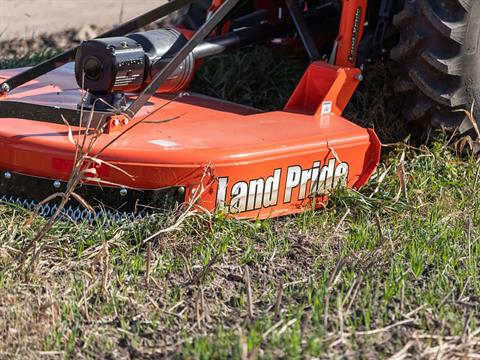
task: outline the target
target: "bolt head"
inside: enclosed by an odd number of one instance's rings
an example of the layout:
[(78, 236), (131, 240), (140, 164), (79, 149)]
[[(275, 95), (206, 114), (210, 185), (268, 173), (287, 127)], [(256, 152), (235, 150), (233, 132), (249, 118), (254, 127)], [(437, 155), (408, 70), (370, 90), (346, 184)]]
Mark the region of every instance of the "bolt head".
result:
[(0, 92), (3, 93), (8, 93), (10, 90), (10, 85), (9, 87), (8, 83), (3, 83), (1, 87), (0, 88)]
[(363, 81), (364, 79), (363, 75), (361, 74), (359, 74), (355, 76), (355, 79), (359, 81)]
[(185, 193), (185, 187), (181, 186), (183, 187), (179, 187), (178, 189), (178, 193), (181, 195)]
[(119, 126), (120, 124), (120, 120), (117, 118), (115, 118), (113, 122), (114, 126)]
[(128, 118), (124, 118), (123, 121), (123, 125), (128, 125), (129, 123), (129, 119)]
[(126, 188), (122, 188), (121, 190), (120, 188), (120, 195), (123, 197), (127, 195), (128, 194), (128, 190)]
[(59, 180), (55, 180), (53, 183), (54, 188), (59, 189), (61, 186), (61, 182)]
[(4, 173), (4, 178), (7, 179), (11, 179), (12, 177), (12, 173), (11, 173), (7, 171), (7, 172)]

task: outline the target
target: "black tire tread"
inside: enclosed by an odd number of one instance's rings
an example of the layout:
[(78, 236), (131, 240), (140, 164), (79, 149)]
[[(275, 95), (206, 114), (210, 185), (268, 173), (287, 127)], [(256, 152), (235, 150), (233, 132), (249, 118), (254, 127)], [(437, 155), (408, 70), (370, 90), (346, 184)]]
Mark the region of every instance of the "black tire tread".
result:
[(461, 56), (457, 55), (447, 58), (442, 58), (442, 55), (438, 55), (434, 54), (431, 50), (425, 50), (422, 54), (423, 61), (425, 61), (439, 72), (451, 75), (461, 76), (463, 68), (462, 65), (462, 60)]
[(400, 74), (394, 85), (395, 91), (405, 97), (406, 103), (404, 114), (405, 119), (418, 128), (435, 127), (444, 127), (449, 129), (460, 128), (467, 132), (468, 125), (465, 121), (465, 115), (461, 113), (454, 113), (453, 110), (466, 107), (470, 100), (462, 84), (463, 67), (462, 46), (466, 37), (468, 12), (471, 8), (474, 0), (443, 0), (445, 8), (440, 8), (434, 0), (406, 0), (404, 8), (393, 18), (393, 23), (400, 32), (400, 41), (391, 51), (391, 58), (400, 64)]
[(422, 1), (422, 11), (431, 26), (435, 28), (439, 32), (446, 38), (453, 40), (461, 44), (463, 43), (465, 37), (467, 26), (466, 21), (448, 21), (442, 18), (442, 14), (439, 13), (434, 10), (428, 1)]

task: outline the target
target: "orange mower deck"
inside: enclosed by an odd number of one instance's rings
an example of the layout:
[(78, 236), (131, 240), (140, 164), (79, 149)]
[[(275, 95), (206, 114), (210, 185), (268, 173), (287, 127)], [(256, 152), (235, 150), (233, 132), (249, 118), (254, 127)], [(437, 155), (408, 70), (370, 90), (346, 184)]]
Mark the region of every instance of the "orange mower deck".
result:
[[(134, 177), (132, 178), (109, 166), (101, 166), (98, 172), (103, 181), (141, 190), (154, 190), (174, 187), (184, 189), (182, 197), (185, 203), (195, 202), (196, 208), (210, 211), (221, 210), (240, 218), (265, 218), (297, 213), (309, 208), (322, 206), (331, 190), (340, 184), (358, 188), (364, 184), (375, 169), (380, 156), (380, 143), (372, 130), (362, 128), (346, 120), (341, 114), (359, 81), (359, 69), (340, 69), (322, 62), (312, 63), (283, 111), (267, 112), (194, 94), (175, 99), (174, 95), (157, 95), (127, 124), (120, 123), (115, 130), (101, 135), (93, 153), (130, 127), (135, 126), (119, 138), (100, 155), (101, 159), (113, 164)], [(68, 138), (68, 129), (66, 125), (13, 117), (0, 119), (0, 169), (5, 172), (62, 181), (68, 180), (73, 165), (75, 148)], [(73, 67), (68, 64), (18, 88), (0, 101), (5, 102), (11, 101), (70, 109), (76, 109), (81, 93), (73, 77)], [(20, 70), (0, 71), (0, 79), (7, 79)]]

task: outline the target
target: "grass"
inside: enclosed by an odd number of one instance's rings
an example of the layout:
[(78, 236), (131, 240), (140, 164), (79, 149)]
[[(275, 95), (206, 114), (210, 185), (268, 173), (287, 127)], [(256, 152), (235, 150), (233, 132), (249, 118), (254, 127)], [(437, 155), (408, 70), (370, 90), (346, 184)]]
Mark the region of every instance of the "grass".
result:
[[(446, 135), (441, 134), (428, 146), (417, 148), (400, 141), (407, 133), (399, 114), (400, 105), (391, 92), (391, 68), (380, 64), (372, 72), (348, 109), (348, 116), (357, 122), (375, 127), (385, 143), (396, 143), (384, 148), (381, 164), (372, 180), (360, 191), (347, 190), (336, 194), (325, 211), (309, 211), (298, 216), (254, 222), (230, 220), (219, 214), (211, 218), (201, 216), (187, 220), (179, 230), (159, 237), (148, 247), (141, 241), (170, 222), (169, 216), (153, 216), (141, 222), (104, 227), (58, 222), (40, 244), (43, 250), (41, 257), (22, 266), (16, 261), (23, 249), (45, 222), (19, 209), (0, 206), (0, 358), (153, 358), (166, 357), (199, 359), (310, 358), (445, 358), (472, 358), (480, 353), (480, 277), (479, 173), (476, 157), (456, 154)], [(196, 90), (268, 109), (280, 106), (300, 76), (304, 62), (294, 58), (286, 59), (262, 47), (207, 61), (193, 85)], [(260, 58), (266, 64), (254, 69)]]

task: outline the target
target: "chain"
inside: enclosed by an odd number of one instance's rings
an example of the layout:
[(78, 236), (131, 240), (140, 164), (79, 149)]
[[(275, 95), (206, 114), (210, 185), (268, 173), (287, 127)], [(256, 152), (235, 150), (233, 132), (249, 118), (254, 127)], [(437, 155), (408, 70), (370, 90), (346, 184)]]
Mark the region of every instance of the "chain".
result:
[[(93, 212), (79, 206), (68, 206), (63, 209), (60, 214), (59, 219), (70, 220), (77, 222), (85, 221), (92, 224), (105, 220), (114, 223), (119, 223), (127, 221), (131, 221), (145, 217), (147, 213), (144, 211), (134, 213), (130, 212), (129, 213), (106, 209), (97, 209)], [(41, 205), (36, 201), (8, 195), (2, 195), (0, 198), (0, 203), (16, 207), (20, 207), (30, 211), (34, 211), (39, 215), (45, 218), (49, 218), (55, 214), (58, 208), (57, 204), (46, 203)]]

